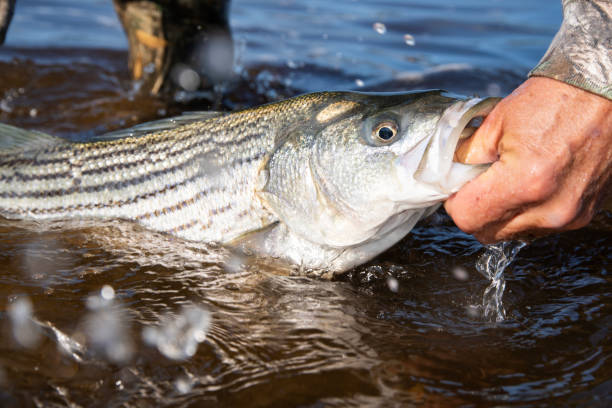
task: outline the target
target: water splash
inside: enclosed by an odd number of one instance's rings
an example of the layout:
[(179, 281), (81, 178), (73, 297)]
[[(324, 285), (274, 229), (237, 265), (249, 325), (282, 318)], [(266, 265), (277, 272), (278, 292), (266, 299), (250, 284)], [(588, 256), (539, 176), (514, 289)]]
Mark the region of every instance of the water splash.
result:
[(380, 22), (377, 22), (373, 24), (373, 28), (377, 33), (382, 35), (386, 33), (387, 30), (386, 25)]
[(395, 277), (389, 276), (386, 282), (388, 287), (391, 292), (396, 293), (398, 292), (399, 288), (399, 283), (397, 279)]
[(160, 325), (157, 327), (145, 327), (142, 333), (143, 340), (148, 344), (156, 347), (162, 354), (171, 359), (177, 360), (181, 360), (189, 358), (193, 356), (197, 350), (198, 345), (205, 340), (210, 324), (210, 313), (205, 308), (194, 305), (184, 306), (178, 315), (167, 314), (160, 319)]
[(409, 46), (415, 46), (415, 42), (416, 44), (414, 37), (410, 34), (406, 34), (403, 36), (404, 42), (405, 44)]
[(123, 308), (115, 299), (115, 291), (110, 285), (104, 285), (99, 292), (88, 297), (86, 303), (89, 312), (83, 321), (84, 333), (89, 343), (94, 350), (102, 353), (106, 358), (115, 363), (126, 363), (131, 359), (133, 352), (133, 346), (129, 332), (129, 321)]
[(13, 303), (8, 306), (8, 313), (12, 326), (12, 331), (14, 339), (23, 347), (30, 348), (37, 346), (41, 338), (39, 329), (33, 320), (33, 307), (32, 303), (28, 297), (23, 296), (19, 298)]
[(525, 242), (515, 241), (508, 241), (496, 244), (487, 245), (484, 253), (478, 259), (476, 263), (476, 269), (491, 282), (484, 292), (482, 305), (485, 319), (491, 319), (495, 318), (495, 321), (500, 322), (504, 320), (507, 315), (503, 306), (503, 293), (505, 289), (505, 280), (503, 274), (508, 265), (513, 261), (518, 253), (526, 244)]

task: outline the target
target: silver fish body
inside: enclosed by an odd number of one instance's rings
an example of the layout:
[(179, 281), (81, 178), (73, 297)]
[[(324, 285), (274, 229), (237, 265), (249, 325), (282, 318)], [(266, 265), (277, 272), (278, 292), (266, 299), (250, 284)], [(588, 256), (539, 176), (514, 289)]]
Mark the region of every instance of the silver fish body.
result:
[(366, 261), (391, 246), (409, 232), (417, 221), (434, 210), (442, 201), (483, 170), (483, 166), (469, 166), (451, 162), (462, 131), (473, 117), (486, 115), (496, 101), (452, 98), (437, 91), (420, 93), (374, 95), (344, 92), (330, 92), (310, 94), (263, 106), (211, 117), (205, 114), (147, 124), (86, 143), (73, 143), (4, 126), (0, 129), (0, 215), (9, 218), (57, 219), (91, 217), (131, 220), (152, 229), (190, 240), (213, 242), (244, 248), (260, 255), (282, 258), (306, 268), (321, 268), (333, 271), (342, 271)]

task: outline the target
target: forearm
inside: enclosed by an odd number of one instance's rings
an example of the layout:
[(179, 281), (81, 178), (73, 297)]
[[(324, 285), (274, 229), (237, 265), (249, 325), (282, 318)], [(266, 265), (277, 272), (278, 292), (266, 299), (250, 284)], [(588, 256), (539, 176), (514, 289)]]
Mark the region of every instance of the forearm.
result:
[(612, 100), (612, 0), (563, 0), (564, 19), (560, 29), (540, 63), (530, 72), (529, 76), (544, 76), (565, 82)]

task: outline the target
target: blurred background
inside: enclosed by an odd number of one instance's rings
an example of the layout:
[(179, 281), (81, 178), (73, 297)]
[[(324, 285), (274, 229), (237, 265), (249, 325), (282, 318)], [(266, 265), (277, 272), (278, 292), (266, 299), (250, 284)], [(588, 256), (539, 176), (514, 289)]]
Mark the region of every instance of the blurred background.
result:
[[(561, 22), (561, 7), (556, 0), (538, 1), (469, 0), (454, 2), (445, 0), (413, 1), (387, 0), (382, 2), (345, 0), (341, 1), (257, 0), (231, 2), (228, 7), (231, 37), (220, 40), (213, 57), (195, 56), (219, 61), (224, 74), (219, 78), (192, 78), (186, 71), (182, 82), (176, 78), (181, 72), (167, 72), (170, 91), (157, 98), (149, 98), (150, 85), (129, 81), (128, 42), (111, 0), (19, 0), (4, 45), (0, 50), (0, 120), (28, 127), (43, 128), (65, 134), (97, 133), (189, 109), (234, 109), (279, 99), (299, 93), (324, 90), (398, 91), (427, 88), (442, 88), (462, 94), (505, 95), (521, 82), (543, 54)], [(206, 18), (190, 22), (196, 31), (184, 35), (198, 39), (198, 32), (207, 32)], [(176, 25), (185, 24), (182, 16), (170, 16)], [(48, 120), (59, 115), (63, 118), (58, 125)], [(144, 76), (155, 67), (144, 63)], [(139, 3), (120, 0), (119, 5)], [(182, 61), (180, 56), (173, 61), (174, 66)], [(206, 1), (200, 3), (226, 3)]]

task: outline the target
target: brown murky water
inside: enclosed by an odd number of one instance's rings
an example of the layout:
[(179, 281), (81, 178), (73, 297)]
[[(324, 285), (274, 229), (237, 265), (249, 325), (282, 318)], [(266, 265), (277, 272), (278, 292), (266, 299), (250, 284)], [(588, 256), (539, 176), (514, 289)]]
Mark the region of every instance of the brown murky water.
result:
[[(524, 248), (506, 272), (505, 321), (496, 323), (483, 316), (482, 296), (489, 282), (474, 269), (483, 246), (454, 227), (446, 215), (438, 212), (387, 253), (333, 281), (293, 275), (291, 268), (268, 261), (238, 257), (221, 248), (178, 240), (119, 221), (100, 223), (85, 221), (41, 223), (0, 220), (0, 406), (186, 406), (580, 406), (612, 406), (612, 213), (600, 213), (592, 224), (581, 230), (541, 239)], [(52, 48), (14, 41), (0, 50), (0, 121), (81, 139), (113, 129), (191, 109), (234, 109), (317, 89), (361, 89), (400, 90), (438, 86), (465, 93), (506, 93), (518, 84), (536, 54), (530, 47), (539, 41), (544, 49), (555, 28), (535, 29), (529, 17), (539, 11), (520, 2), (516, 9), (504, 4), (486, 6), (474, 0), (452, 11), (442, 1), (410, 3), (415, 17), (393, 16), (399, 2), (363, 3), (348, 15), (345, 7), (323, 2), (235, 2), (233, 13), (234, 36), (241, 50), (237, 83), (220, 94), (185, 104), (138, 95), (125, 69), (125, 51), (91, 46)], [(514, 54), (497, 66), (494, 46), (463, 47), (445, 38), (460, 35), (485, 37), (494, 44), (512, 43)], [(415, 49), (393, 39), (392, 33), (414, 33)], [(316, 49), (325, 46), (301, 60), (295, 44)], [(375, 20), (388, 23), (384, 36), (371, 28)], [(277, 28), (260, 24), (272, 14), (279, 22)], [(431, 23), (441, 10), (448, 12), (446, 22)], [(326, 24), (328, 37), (312, 34)], [(324, 22), (312, 24), (313, 12)], [(469, 20), (477, 8), (481, 16)], [(349, 68), (342, 65), (357, 58)]]

